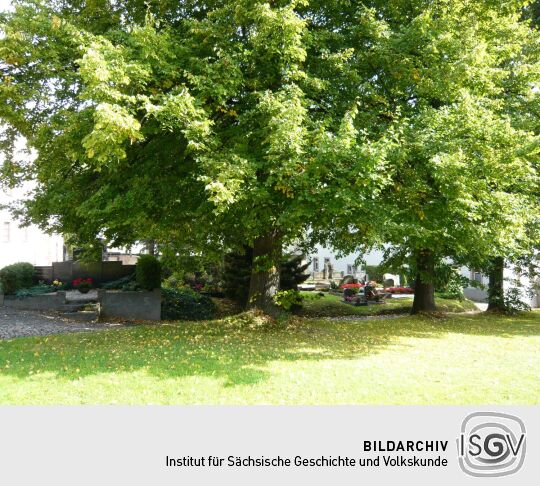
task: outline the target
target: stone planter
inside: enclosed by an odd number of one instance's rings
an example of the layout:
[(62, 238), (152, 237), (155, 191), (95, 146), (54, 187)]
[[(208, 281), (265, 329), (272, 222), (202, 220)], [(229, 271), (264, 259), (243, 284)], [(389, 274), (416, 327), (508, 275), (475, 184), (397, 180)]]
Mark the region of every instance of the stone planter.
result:
[(13, 296), (8, 296), (6, 297), (0, 294), (0, 306), (3, 298), (3, 306), (23, 310), (48, 311), (57, 311), (62, 310), (67, 302), (66, 299), (66, 291), (59, 291), (55, 293), (31, 296), (20, 298)]
[(145, 291), (113, 291), (102, 289), (98, 289), (98, 298), (100, 306), (100, 314), (101, 318), (118, 318), (131, 320), (150, 321), (157, 321), (161, 320), (161, 290), (157, 289), (151, 292)]

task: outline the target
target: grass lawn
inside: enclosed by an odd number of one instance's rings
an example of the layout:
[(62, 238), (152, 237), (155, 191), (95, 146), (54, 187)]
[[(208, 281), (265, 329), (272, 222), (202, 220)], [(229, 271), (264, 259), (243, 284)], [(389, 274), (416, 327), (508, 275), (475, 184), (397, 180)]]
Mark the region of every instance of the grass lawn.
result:
[(336, 321), (297, 318), (287, 323), (271, 325), (260, 318), (245, 314), (215, 322), (166, 324), (157, 326), (138, 326), (88, 333), (50, 336), (46, 338), (22, 338), (0, 342), (0, 404), (384, 404), (540, 404), (540, 313), (529, 313), (513, 317), (500, 317), (481, 315), (454, 315), (441, 319), (405, 316), (388, 320)]
[[(305, 297), (304, 307), (299, 313), (305, 317), (328, 317), (351, 316), (361, 316), (391, 314), (406, 314), (410, 312), (412, 307), (413, 297), (387, 299), (385, 304), (372, 304), (368, 306), (355, 306), (350, 304), (344, 303), (342, 297), (334, 294), (326, 293), (320, 298), (316, 298), (317, 293), (313, 292), (302, 292)], [(443, 312), (460, 312), (473, 311), (477, 309), (472, 301), (465, 299), (461, 301), (436, 298), (436, 304), (439, 310)]]

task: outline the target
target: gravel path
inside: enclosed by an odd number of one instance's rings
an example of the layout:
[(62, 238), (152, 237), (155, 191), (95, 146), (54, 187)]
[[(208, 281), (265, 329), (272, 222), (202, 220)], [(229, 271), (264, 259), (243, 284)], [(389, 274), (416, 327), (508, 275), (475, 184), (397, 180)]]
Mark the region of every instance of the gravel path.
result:
[(91, 323), (72, 321), (58, 316), (46, 315), (29, 311), (25, 311), (0, 307), (0, 339), (9, 339), (17, 337), (30, 336), (41, 336), (64, 333), (77, 332), (82, 332), (121, 326), (123, 324), (113, 323)]
[(378, 320), (385, 320), (396, 319), (410, 316), (407, 314), (380, 314), (378, 315), (371, 315), (363, 316), (359, 315), (345, 316), (334, 317), (314, 318), (311, 319), (321, 319), (333, 321), (355, 321)]

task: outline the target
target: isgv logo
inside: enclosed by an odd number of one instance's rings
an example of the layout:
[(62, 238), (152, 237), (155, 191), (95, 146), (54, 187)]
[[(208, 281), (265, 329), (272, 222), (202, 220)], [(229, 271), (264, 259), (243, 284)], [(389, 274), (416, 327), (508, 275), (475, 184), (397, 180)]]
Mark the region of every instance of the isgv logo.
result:
[(457, 441), (459, 461), (460, 468), (467, 474), (476, 477), (500, 477), (516, 473), (523, 466), (526, 450), (526, 433), (523, 421), (517, 417), (507, 414), (492, 412), (476, 412), (466, 417), (462, 424), (461, 433)]

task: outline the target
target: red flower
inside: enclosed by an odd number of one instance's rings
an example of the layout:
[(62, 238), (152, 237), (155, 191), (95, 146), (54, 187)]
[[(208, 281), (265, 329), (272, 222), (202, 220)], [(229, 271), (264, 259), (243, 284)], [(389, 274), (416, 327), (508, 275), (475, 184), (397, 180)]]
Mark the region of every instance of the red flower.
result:
[(360, 288), (364, 287), (364, 285), (359, 283), (351, 283), (342, 285), (341, 286), (342, 289), (353, 288)]

